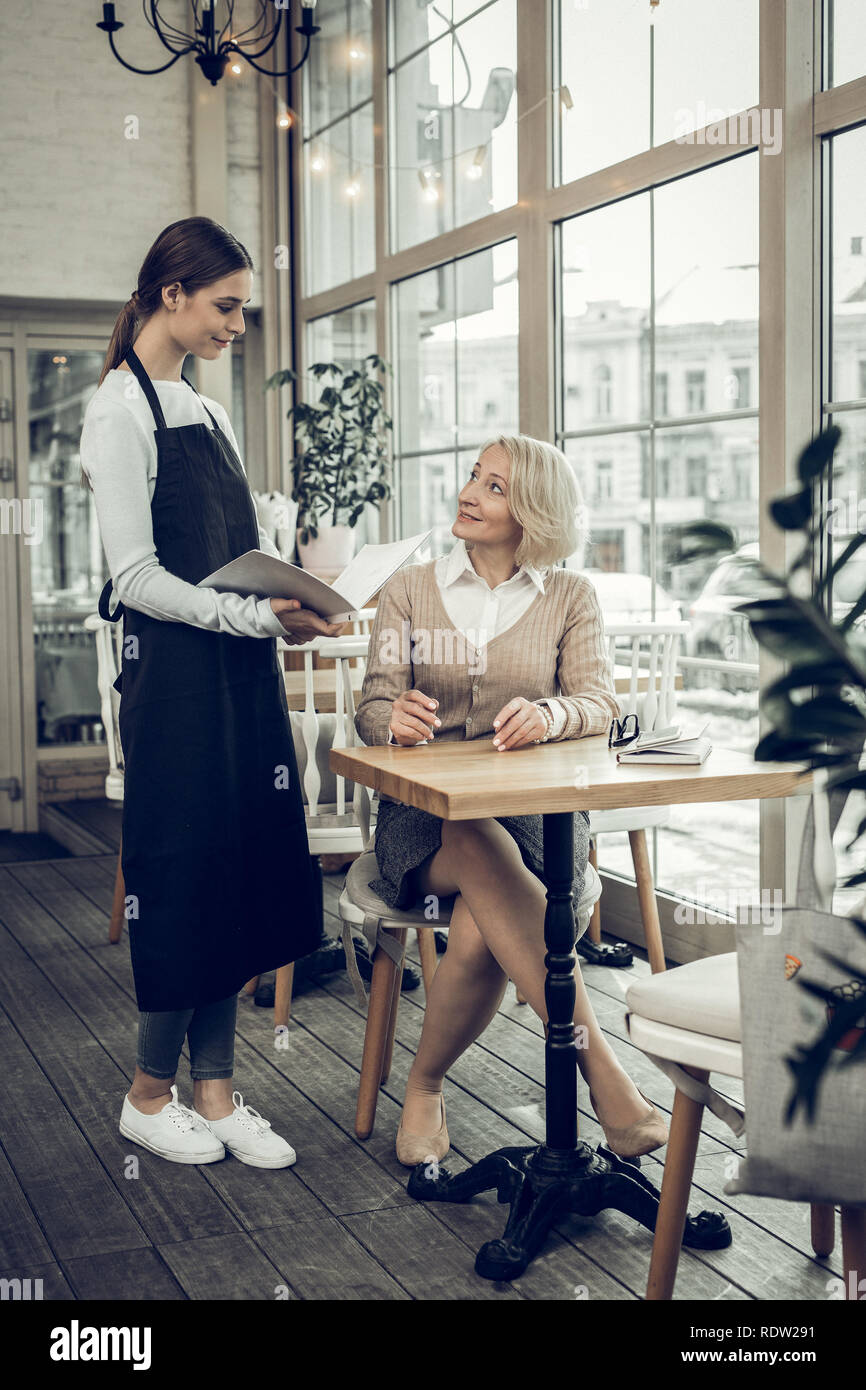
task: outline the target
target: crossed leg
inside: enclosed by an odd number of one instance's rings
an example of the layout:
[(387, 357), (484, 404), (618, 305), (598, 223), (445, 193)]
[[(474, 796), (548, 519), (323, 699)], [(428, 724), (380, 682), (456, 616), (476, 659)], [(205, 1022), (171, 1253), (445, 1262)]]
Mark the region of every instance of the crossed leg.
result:
[[(446, 1071), (489, 1024), (501, 1001), (509, 977), (546, 1025), (544, 920), (547, 898), (543, 883), (524, 865), (519, 848), (505, 828), (492, 817), (469, 821), (442, 821), (442, 846), (419, 867), (415, 876), (419, 893), (442, 896), (457, 893), (451, 920), (448, 949), (435, 974), (427, 1004), (420, 1042), (408, 1079), (402, 1124), (412, 1133), (433, 1134), (440, 1125), (439, 1097)], [(606, 1124), (623, 1127), (647, 1116), (651, 1110), (619, 1063), (599, 1028), (577, 964), (575, 968), (575, 1025), (583, 1026), (586, 1045), (578, 1050), (578, 1065)]]

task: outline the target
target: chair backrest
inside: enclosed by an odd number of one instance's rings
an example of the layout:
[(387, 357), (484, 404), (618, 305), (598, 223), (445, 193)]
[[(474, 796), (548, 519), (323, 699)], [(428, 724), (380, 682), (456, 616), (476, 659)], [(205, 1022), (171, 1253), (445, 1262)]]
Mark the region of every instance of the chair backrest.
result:
[[(301, 720), (301, 735), (305, 752), (305, 764), (302, 778), (304, 797), (309, 818), (320, 813), (322, 778), (317, 750), (320, 755), (326, 750), (319, 748), (322, 715), (316, 709), (313, 673), (313, 653), (317, 652), (323, 660), (342, 659), (347, 670), (351, 662), (365, 663), (369, 641), (369, 633), (335, 638), (319, 637), (308, 643), (288, 647), (292, 651), (304, 653), (305, 685), (305, 702)], [(342, 664), (338, 663), (335, 675), (336, 695), (332, 747), (346, 746), (345, 721), (345, 698), (342, 693), (341, 680)], [(329, 809), (333, 806), (338, 817), (346, 814), (346, 797), (345, 778), (336, 773), (336, 802), (328, 803)], [(347, 673), (346, 680), (351, 701), (351, 677)], [(351, 729), (354, 736), (354, 705), (352, 701), (352, 716)]]
[(87, 615), (83, 622), (84, 629), (94, 633), (97, 653), (97, 679), (102, 722), (104, 727), (109, 758), (109, 771), (106, 777), (106, 797), (111, 800), (122, 800), (124, 794), (123, 759), (118, 720), (120, 696), (113, 686), (122, 668), (123, 621), (111, 623), (103, 619), (98, 613)]
[[(361, 745), (355, 726), (355, 706), (351, 678), (351, 663), (353, 658), (359, 654), (363, 638), (352, 647), (350, 638), (323, 639), (321, 655), (335, 659), (336, 668), (336, 708), (337, 714), (334, 747), (351, 747)], [(364, 852), (370, 850), (373, 844), (373, 837), (371, 833), (372, 809), (372, 794), (369, 788), (356, 780), (354, 784), (353, 807), (355, 822), (360, 830)], [(338, 788), (342, 783), (344, 793), (344, 779), (338, 778)], [(361, 654), (366, 658), (366, 643)]]
[[(677, 663), (680, 640), (691, 624), (684, 621), (659, 622), (605, 623), (605, 634), (612, 666), (629, 669), (629, 691), (620, 694), (619, 699), (624, 714), (636, 713), (642, 730), (647, 732), (668, 727), (673, 724), (676, 714), (676, 689)], [(646, 683), (646, 691), (639, 690), (641, 683)]]

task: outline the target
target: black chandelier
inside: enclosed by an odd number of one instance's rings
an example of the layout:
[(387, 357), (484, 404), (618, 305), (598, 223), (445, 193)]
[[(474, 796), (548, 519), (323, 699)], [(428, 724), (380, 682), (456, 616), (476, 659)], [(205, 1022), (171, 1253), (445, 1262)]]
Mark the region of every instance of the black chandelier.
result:
[[(258, 71), (272, 77), (287, 76), (303, 65), (309, 54), (311, 38), (320, 31), (313, 21), (316, 0), (300, 0), (301, 22), (295, 30), (305, 39), (303, 53), (298, 63), (284, 72), (271, 71), (260, 67), (256, 61), (272, 48), (280, 34), (284, 11), (288, 11), (292, 0), (258, 0), (259, 13), (255, 21), (237, 34), (233, 26), (235, 0), (191, 0), (194, 29), (192, 35), (165, 20), (159, 13), (159, 0), (141, 0), (145, 17), (164, 45), (174, 56), (160, 67), (146, 70), (135, 67), (122, 58), (115, 47), (114, 35), (124, 24), (115, 18), (115, 3), (103, 3), (103, 20), (96, 26), (108, 34), (111, 49), (118, 61), (129, 70), (139, 74), (150, 75), (164, 71), (188, 53), (193, 51), (205, 77), (216, 87), (233, 55), (241, 57)], [(218, 30), (216, 24), (216, 12), (221, 4), (225, 9), (225, 18)], [(269, 12), (276, 10), (276, 18)]]

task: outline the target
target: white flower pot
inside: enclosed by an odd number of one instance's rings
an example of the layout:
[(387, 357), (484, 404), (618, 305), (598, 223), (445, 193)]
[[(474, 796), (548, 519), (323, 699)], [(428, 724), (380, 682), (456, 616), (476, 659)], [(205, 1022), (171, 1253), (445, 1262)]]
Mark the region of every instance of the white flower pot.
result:
[(302, 567), (327, 582), (336, 578), (349, 563), (354, 553), (355, 529), (344, 524), (332, 525), (327, 521), (317, 522), (318, 538), (311, 537), (306, 545), (301, 542), (302, 527), (297, 528), (298, 553)]

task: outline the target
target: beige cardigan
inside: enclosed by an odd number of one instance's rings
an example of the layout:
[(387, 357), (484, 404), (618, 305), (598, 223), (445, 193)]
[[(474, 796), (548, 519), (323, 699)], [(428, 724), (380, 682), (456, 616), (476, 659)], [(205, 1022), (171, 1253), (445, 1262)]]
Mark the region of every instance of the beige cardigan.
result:
[[(381, 590), (370, 639), (367, 667), (354, 725), (365, 745), (387, 744), (393, 701), (406, 690), (416, 689), (439, 701), (435, 741), (494, 737), (493, 720), (508, 700), (521, 695), (532, 702), (555, 696), (566, 709), (566, 722), (556, 741), (606, 733), (613, 718), (621, 715), (603, 633), (603, 621), (594, 586), (584, 575), (551, 567), (543, 590), (514, 624), (477, 649), (450, 621), (435, 581), (435, 561), (402, 567)], [(394, 800), (380, 793), (380, 801)]]

